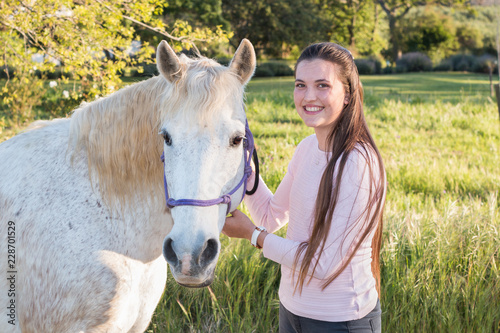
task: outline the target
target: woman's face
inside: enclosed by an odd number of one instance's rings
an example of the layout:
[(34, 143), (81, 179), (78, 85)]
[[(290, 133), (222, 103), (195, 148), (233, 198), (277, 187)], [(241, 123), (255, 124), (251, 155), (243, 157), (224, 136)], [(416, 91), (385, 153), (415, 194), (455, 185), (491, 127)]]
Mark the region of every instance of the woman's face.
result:
[(337, 118), (348, 101), (343, 84), (336, 78), (335, 64), (321, 59), (315, 59), (301, 61), (296, 68), (296, 76), (294, 94), (294, 100), (297, 112), (303, 120), (306, 125), (314, 129), (321, 148), (331, 130), (330, 126)]

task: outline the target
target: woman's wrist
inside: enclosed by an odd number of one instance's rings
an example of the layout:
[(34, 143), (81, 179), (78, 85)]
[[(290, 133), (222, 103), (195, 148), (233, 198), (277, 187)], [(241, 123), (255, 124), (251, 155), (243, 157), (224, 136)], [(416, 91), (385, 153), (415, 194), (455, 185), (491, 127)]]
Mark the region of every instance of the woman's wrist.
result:
[(265, 235), (267, 235), (267, 231), (264, 227), (260, 226), (256, 227), (255, 227), (253, 231), (250, 239), (250, 243), (255, 247), (259, 249), (261, 249), (264, 242)]
[(264, 241), (268, 234), (268, 232), (266, 231), (262, 231), (257, 238), (257, 242), (258, 247), (262, 249), (264, 244)]
[(249, 224), (248, 226), (248, 230), (246, 227), (247, 230), (246, 232), (246, 236), (245, 238), (249, 240), (251, 242), (252, 237), (253, 233), (255, 230), (255, 226), (252, 222), (251, 228)]

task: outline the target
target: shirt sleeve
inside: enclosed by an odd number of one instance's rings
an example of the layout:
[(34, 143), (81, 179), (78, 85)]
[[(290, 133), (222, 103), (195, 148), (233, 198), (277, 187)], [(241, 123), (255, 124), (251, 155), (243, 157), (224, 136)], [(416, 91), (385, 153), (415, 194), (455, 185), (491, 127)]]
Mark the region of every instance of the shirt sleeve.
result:
[[(312, 271), (314, 264), (319, 261), (315, 270), (313, 276), (319, 279), (326, 279), (341, 266), (352, 244), (366, 226), (367, 218), (366, 209), (370, 194), (370, 180), (367, 161), (365, 157), (355, 150), (350, 154), (346, 163), (340, 185), (338, 202), (332, 217), (332, 224), (323, 251), (318, 261), (318, 252), (313, 260), (310, 270)], [(285, 239), (275, 235), (269, 234), (264, 240), (263, 253), (265, 257), (292, 269), (300, 242)], [(371, 247), (373, 232), (365, 239), (364, 243)], [(378, 168), (373, 168), (375, 174)], [(301, 259), (299, 259), (298, 267), (301, 263)]]
[[(257, 225), (265, 227), (270, 233), (274, 233), (288, 223), (289, 219), (289, 199), (297, 157), (300, 153), (301, 149), (301, 144), (299, 144), (288, 166), (288, 170), (278, 187), (274, 195), (269, 189), (263, 180), (259, 177), (259, 183), (257, 191), (251, 196), (245, 196), (244, 201), (254, 221)], [(256, 177), (253, 173), (251, 177)]]

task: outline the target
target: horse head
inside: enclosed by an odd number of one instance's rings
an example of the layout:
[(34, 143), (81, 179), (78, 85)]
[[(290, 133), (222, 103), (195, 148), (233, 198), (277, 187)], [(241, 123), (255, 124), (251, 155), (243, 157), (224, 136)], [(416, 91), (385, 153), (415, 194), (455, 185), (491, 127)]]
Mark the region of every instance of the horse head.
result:
[(163, 139), (164, 179), (167, 202), (174, 224), (169, 234), (165, 237), (163, 245), (163, 255), (170, 266), (172, 274), (179, 284), (189, 287), (205, 287), (213, 281), (215, 268), (220, 250), (219, 236), (228, 212), (236, 209), (244, 194), (245, 186), (239, 186), (248, 169), (248, 153), (245, 148), (247, 143), (246, 118), (244, 107), (244, 88), (253, 74), (256, 62), (254, 48), (248, 40), (243, 40), (228, 67), (223, 66), (210, 59), (204, 58), (194, 60), (183, 56), (178, 57), (166, 42), (161, 42), (157, 51), (157, 66), (160, 74), (171, 87), (172, 92), (164, 100), (159, 133)]

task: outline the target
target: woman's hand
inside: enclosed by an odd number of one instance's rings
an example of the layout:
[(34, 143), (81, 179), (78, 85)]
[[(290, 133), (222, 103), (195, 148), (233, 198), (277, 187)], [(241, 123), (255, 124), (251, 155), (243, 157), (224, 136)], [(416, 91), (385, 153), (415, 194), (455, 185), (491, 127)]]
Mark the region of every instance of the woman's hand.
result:
[(244, 238), (250, 240), (253, 232), (255, 230), (255, 226), (250, 219), (250, 218), (240, 211), (236, 210), (232, 212), (232, 216), (227, 217), (222, 231), (225, 235), (229, 237), (240, 238)]

